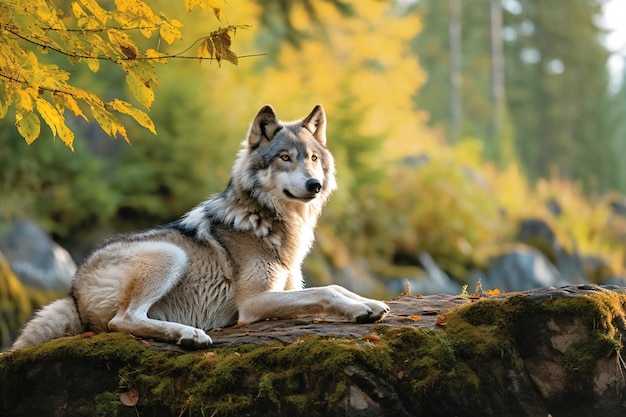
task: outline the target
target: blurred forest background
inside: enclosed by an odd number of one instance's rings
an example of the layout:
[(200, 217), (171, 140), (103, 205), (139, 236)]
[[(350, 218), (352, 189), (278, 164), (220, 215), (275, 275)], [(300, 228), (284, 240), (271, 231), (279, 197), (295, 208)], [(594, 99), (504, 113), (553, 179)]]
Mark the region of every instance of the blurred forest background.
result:
[[(588, 280), (601, 283), (613, 277), (623, 277), (626, 242), (626, 164), (626, 88), (620, 75), (610, 74), (606, 65), (615, 52), (607, 49), (602, 0), (543, 1), (539, 0), (404, 0), (390, 1), (368, 0), (249, 0), (224, 4), (229, 23), (252, 25), (236, 32), (232, 48), (240, 55), (264, 54), (240, 59), (239, 65), (174, 60), (157, 68), (160, 81), (150, 115), (156, 126), (156, 137), (136, 124), (127, 126), (132, 145), (106, 137), (99, 127), (73, 118), (75, 154), (47, 131), (30, 146), (18, 135), (11, 117), (0, 120), (0, 222), (4, 224), (23, 217), (33, 218), (80, 262), (91, 249), (111, 234), (162, 224), (174, 220), (209, 195), (225, 188), (238, 146), (257, 110), (269, 102), (282, 119), (289, 120), (306, 115), (315, 104), (322, 103), (327, 111), (329, 146), (336, 156), (339, 188), (324, 212), (317, 233), (317, 244), (304, 265), (308, 282), (322, 285), (345, 275), (373, 278), (370, 293), (389, 296), (388, 280), (424, 277), (424, 263), (417, 254), (426, 253), (455, 283), (464, 284), (487, 269), (490, 260), (517, 244), (521, 221), (536, 219), (547, 225), (567, 254), (593, 256), (602, 266), (585, 272)], [(70, 68), (85, 86), (103, 96), (128, 96), (122, 72), (102, 70), (95, 75), (81, 65)], [(152, 0), (150, 6), (182, 21), (186, 45), (206, 33), (208, 13), (186, 13), (179, 2)], [(553, 261), (556, 255), (540, 243), (535, 246)]]

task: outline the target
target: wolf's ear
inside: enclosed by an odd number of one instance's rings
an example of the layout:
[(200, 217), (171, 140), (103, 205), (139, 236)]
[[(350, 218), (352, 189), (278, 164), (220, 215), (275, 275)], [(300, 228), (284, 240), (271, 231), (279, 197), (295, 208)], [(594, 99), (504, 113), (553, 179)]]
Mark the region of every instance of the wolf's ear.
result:
[(265, 105), (257, 114), (249, 129), (247, 139), (250, 149), (253, 149), (262, 144), (262, 141), (271, 141), (275, 135), (277, 131), (281, 129), (282, 127), (278, 120), (274, 110), (271, 105)]
[(324, 110), (322, 105), (318, 104), (307, 117), (303, 119), (302, 125), (311, 132), (315, 139), (323, 145), (326, 146), (326, 119)]

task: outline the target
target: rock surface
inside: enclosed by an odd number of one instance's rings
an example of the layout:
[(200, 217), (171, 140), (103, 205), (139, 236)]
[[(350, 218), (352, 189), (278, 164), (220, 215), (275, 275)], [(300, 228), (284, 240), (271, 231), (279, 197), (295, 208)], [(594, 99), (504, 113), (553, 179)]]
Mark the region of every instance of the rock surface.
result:
[(626, 414), (622, 337), (626, 331), (626, 288), (580, 285), (557, 288), (548, 288), (498, 296), (406, 296), (390, 301), (391, 313), (380, 323), (358, 325), (328, 318), (274, 320), (213, 331), (214, 347), (200, 351), (186, 351), (174, 345), (138, 339), (120, 333), (91, 334), (61, 339), (0, 357), (0, 416), (109, 416), (233, 415), (242, 416), (461, 416), (622, 416)]

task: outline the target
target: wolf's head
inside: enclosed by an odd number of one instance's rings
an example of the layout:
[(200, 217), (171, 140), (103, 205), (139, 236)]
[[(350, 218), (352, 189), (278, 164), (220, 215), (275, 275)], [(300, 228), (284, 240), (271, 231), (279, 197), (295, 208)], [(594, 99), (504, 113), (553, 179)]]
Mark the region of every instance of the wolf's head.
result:
[(322, 105), (317, 105), (307, 117), (294, 122), (283, 122), (279, 121), (272, 107), (266, 104), (258, 113), (251, 125), (233, 169), (233, 180), (236, 185), (246, 190), (265, 206), (278, 209), (282, 207), (294, 205), (312, 205), (320, 208), (336, 187), (334, 161), (326, 145), (326, 118)]

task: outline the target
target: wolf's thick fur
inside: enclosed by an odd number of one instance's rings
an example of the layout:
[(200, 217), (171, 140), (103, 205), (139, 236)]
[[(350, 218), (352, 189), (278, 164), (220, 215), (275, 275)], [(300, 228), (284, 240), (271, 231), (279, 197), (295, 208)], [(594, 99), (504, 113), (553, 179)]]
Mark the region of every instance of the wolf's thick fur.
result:
[(304, 289), (300, 266), (314, 239), (314, 228), (322, 208), (332, 191), (336, 188), (333, 158), (326, 146), (325, 113), (319, 104), (305, 119), (289, 123), (279, 122), (271, 106), (264, 106), (254, 119), (234, 165), (230, 181), (226, 190), (209, 198), (172, 224), (144, 232), (119, 237), (93, 253), (77, 271), (71, 296), (47, 305), (27, 324), (13, 346), (13, 350), (86, 330), (126, 332), (137, 336), (157, 339), (198, 347), (208, 346), (212, 341), (205, 331), (237, 323), (249, 323), (269, 318), (283, 318), (324, 313), (342, 316), (351, 321), (372, 322), (381, 319), (389, 310), (384, 303), (362, 297), (338, 285)]

